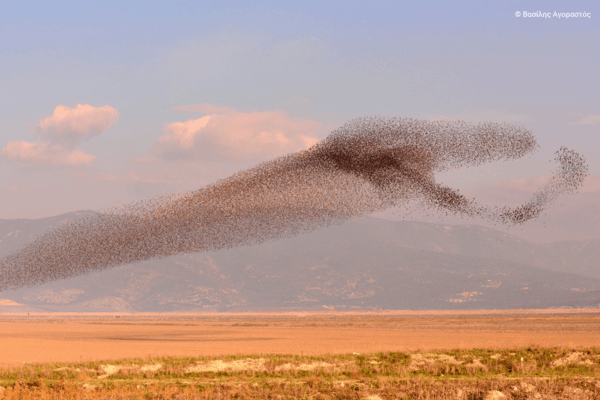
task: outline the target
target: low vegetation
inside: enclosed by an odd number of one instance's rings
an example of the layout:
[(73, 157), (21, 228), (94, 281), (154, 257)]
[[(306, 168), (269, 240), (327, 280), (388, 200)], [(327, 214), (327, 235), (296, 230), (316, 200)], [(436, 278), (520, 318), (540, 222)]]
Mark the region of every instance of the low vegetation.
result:
[(204, 399), (452, 399), (600, 399), (600, 347), (582, 350), (531, 347), (511, 350), (462, 350), (431, 352), (356, 354), (313, 356), (283, 355), (254, 355), (218, 357), (152, 358), (66, 364), (38, 364), (0, 370), (0, 399)]

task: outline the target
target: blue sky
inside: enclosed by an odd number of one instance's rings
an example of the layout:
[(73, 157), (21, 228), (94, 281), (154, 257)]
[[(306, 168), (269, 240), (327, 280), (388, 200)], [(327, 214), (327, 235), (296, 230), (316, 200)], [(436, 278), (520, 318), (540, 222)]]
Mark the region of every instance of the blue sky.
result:
[[(504, 121), (523, 125), (533, 130), (542, 148), (535, 156), (521, 161), (456, 172), (442, 178), (464, 189), (551, 174), (549, 158), (563, 144), (585, 155), (595, 176), (600, 175), (600, 78), (600, 7), (597, 2), (516, 1), (480, 2), (175, 2), (54, 2), (4, 3), (0, 14), (0, 150), (0, 218), (35, 218), (83, 209), (102, 209), (153, 196), (199, 187), (291, 147), (259, 151), (233, 159), (218, 158), (205, 149), (192, 149), (186, 157), (173, 157), (173, 134), (193, 125), (176, 125), (214, 113), (205, 105), (226, 108), (220, 132), (225, 139), (241, 121), (274, 129), (290, 129), (292, 142), (301, 147), (303, 137), (319, 138), (348, 119), (373, 114), (435, 119), (440, 118)], [(49, 119), (50, 128), (41, 129), (41, 121), (54, 115), (58, 105), (75, 109), (78, 104), (112, 108), (97, 118), (109, 118), (107, 125), (85, 125), (81, 138), (66, 145), (51, 135), (69, 135), (68, 126)], [(516, 17), (514, 12), (590, 12), (591, 18), (548, 18)], [(14, 141), (38, 147), (36, 154), (6, 150)], [(235, 135), (219, 143), (235, 152)], [(176, 112), (173, 108), (200, 104), (193, 112)], [(73, 157), (69, 164), (59, 157)]]

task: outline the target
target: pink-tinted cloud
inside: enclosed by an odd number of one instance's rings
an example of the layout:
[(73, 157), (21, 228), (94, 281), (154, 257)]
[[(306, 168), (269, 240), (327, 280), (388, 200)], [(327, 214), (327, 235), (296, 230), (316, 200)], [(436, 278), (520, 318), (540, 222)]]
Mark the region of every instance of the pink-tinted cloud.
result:
[(206, 103), (201, 104), (197, 104), (180, 106), (172, 108), (171, 110), (176, 112), (189, 113), (219, 114), (223, 114), (235, 112), (235, 109), (225, 106), (217, 106)]
[(12, 141), (7, 143), (0, 154), (0, 158), (17, 164), (22, 167), (62, 166), (69, 167), (91, 166), (96, 157), (78, 150), (69, 151), (64, 149), (60, 146), (46, 143), (32, 143), (24, 141)]
[(194, 137), (204, 128), (213, 117), (212, 114), (201, 118), (184, 122), (174, 122), (167, 125), (164, 129), (167, 133), (167, 134), (159, 138), (156, 143), (154, 148), (158, 154), (179, 153), (184, 153), (192, 151), (194, 147)]
[(250, 160), (257, 161), (268, 159), (310, 147), (318, 142), (319, 133), (323, 128), (321, 124), (317, 122), (289, 118), (283, 111), (253, 112), (252, 113), (232, 112), (221, 115), (208, 115), (198, 119), (181, 122), (175, 122), (165, 126), (166, 135), (162, 136), (152, 147), (153, 153), (167, 159), (193, 158), (203, 161), (246, 161)]
[(110, 127), (118, 122), (119, 112), (115, 109), (107, 105), (100, 107), (94, 107), (88, 104), (80, 104), (72, 108), (62, 105), (57, 106), (52, 115), (40, 121), (38, 133), (41, 138), (68, 148), (72, 148), (79, 144), (83, 139), (94, 137), (102, 134)]
[(595, 125), (599, 123), (600, 123), (600, 115), (588, 115), (581, 120), (576, 122), (572, 123), (572, 125)]

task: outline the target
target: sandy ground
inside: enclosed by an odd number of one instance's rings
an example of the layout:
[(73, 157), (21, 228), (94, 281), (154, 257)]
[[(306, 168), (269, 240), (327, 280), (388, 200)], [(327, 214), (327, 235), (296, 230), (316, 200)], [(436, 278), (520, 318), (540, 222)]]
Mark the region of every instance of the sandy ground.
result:
[(600, 309), (574, 310), (434, 311), (382, 311), (346, 313), (342, 312), (278, 313), (104, 313), (0, 314), (0, 367), (21, 366), (25, 363), (89, 361), (154, 356), (197, 356), (239, 354), (310, 354), (423, 350), (462, 348), (511, 348), (535, 345), (579, 348), (598, 346), (600, 342)]

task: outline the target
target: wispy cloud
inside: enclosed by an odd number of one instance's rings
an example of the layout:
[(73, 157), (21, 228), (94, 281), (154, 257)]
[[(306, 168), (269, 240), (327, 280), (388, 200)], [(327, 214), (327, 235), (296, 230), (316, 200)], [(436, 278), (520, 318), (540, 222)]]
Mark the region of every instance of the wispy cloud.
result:
[(0, 154), (0, 157), (17, 164), (22, 167), (62, 166), (72, 167), (87, 166), (91, 166), (96, 157), (78, 150), (69, 151), (64, 149), (60, 146), (46, 143), (32, 143), (24, 141), (12, 141), (7, 143)]
[(235, 112), (233, 108), (225, 106), (217, 106), (206, 103), (201, 104), (185, 105), (172, 108), (171, 111), (179, 112), (184, 113), (192, 113), (215, 114), (223, 114)]
[(600, 123), (600, 115), (588, 115), (582, 119), (571, 124), (572, 125), (595, 125), (599, 123)]
[[(323, 127), (319, 122), (290, 118), (283, 111), (272, 111), (247, 113), (232, 111), (222, 114), (211, 114), (198, 119), (189, 120), (184, 122), (173, 122), (164, 127), (166, 134), (158, 139), (152, 147), (152, 152), (156, 155), (165, 159), (187, 159), (194, 158), (205, 161), (263, 160), (307, 148), (318, 142), (318, 138)], [(209, 110), (211, 105), (201, 105), (205, 110)]]

